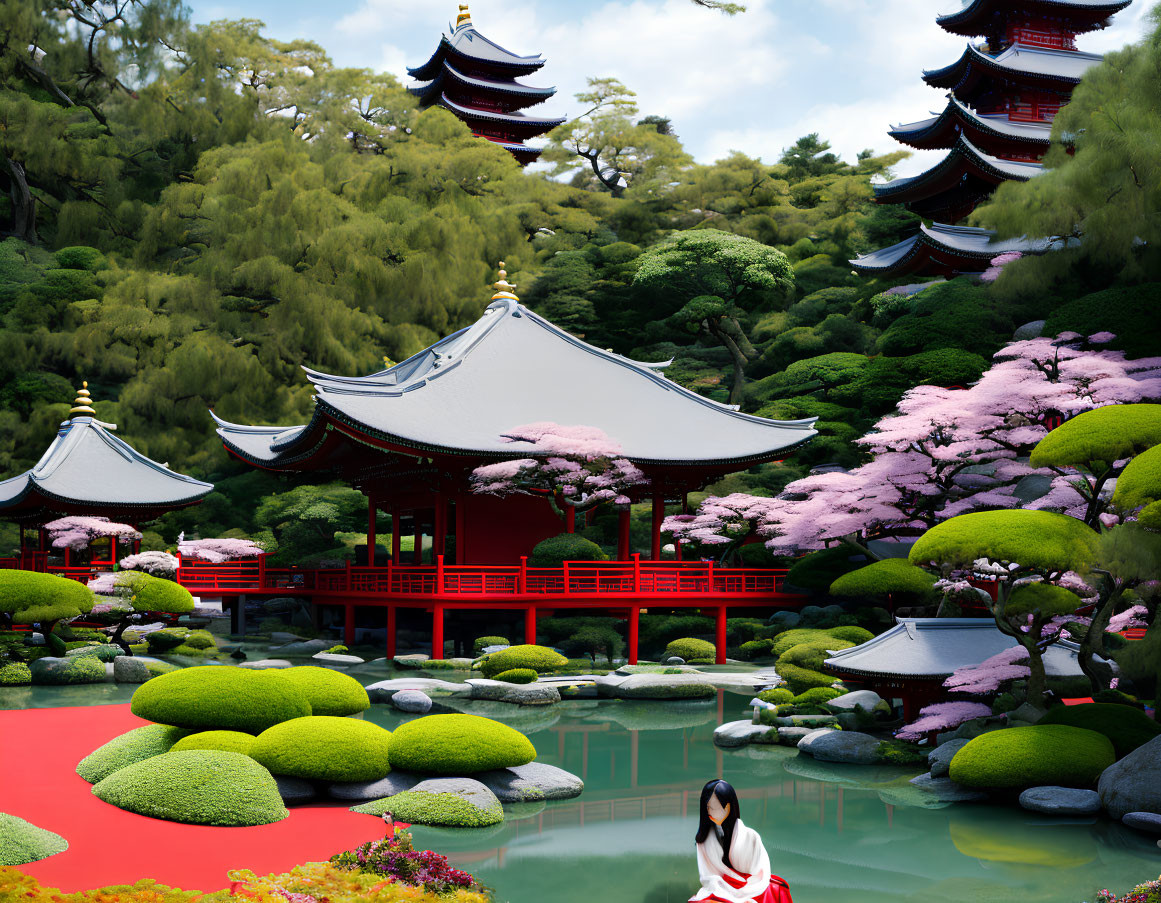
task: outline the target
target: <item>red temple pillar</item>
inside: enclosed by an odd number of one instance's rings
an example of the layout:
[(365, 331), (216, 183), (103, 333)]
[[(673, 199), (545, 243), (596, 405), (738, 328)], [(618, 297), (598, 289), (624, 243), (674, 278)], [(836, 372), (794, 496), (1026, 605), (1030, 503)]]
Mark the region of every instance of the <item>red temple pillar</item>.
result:
[(366, 545), (367, 549), (366, 565), (370, 567), (374, 566), (376, 557), (375, 552), (377, 540), (376, 521), (376, 502), (373, 495), (368, 494), (368, 525)]
[(716, 611), (715, 636), (716, 656), (716, 664), (726, 664), (726, 658), (727, 614), (727, 609), (724, 605), (718, 607)]
[(531, 645), (536, 644), (537, 617), (535, 605), (530, 605), (525, 612), (525, 643)]
[(397, 609), (395, 605), (389, 603), (387, 607), (387, 647), (386, 654), (388, 659), (393, 659), (396, 654), (397, 614)]
[(652, 499), (652, 533), (651, 556), (652, 560), (657, 561), (661, 559), (661, 525), (664, 518), (665, 510), (664, 497), (660, 494), (655, 494)]
[(433, 608), (432, 656), (432, 660), (442, 660), (444, 657), (444, 610), (442, 604), (435, 604)]
[(343, 643), (349, 648), (355, 644), (355, 606), (349, 603), (344, 606), (344, 629), (343, 634), (344, 638)]
[(565, 523), (566, 533), (573, 534), (576, 529), (576, 508), (565, 501), (564, 505)]
[(627, 506), (618, 512), (618, 559), (624, 561), (628, 560), (630, 556), (630, 534), (631, 512)]
[(417, 510), (414, 512), (413, 551), (413, 563), (420, 566), (423, 562), (423, 555), (422, 538), (423, 536), (421, 512)]
[(400, 513), (398, 508), (391, 509), (392, 529), (392, 541), (391, 560), (394, 565), (398, 565), (402, 563), (401, 556), (401, 542), (400, 519)]
[(640, 609), (635, 606), (629, 609), (628, 630), (628, 664), (635, 665), (638, 663), (638, 653), (639, 621)]
[(435, 502), (433, 537), (433, 557), (438, 558), (444, 554), (447, 529), (447, 500), (443, 493), (436, 493)]

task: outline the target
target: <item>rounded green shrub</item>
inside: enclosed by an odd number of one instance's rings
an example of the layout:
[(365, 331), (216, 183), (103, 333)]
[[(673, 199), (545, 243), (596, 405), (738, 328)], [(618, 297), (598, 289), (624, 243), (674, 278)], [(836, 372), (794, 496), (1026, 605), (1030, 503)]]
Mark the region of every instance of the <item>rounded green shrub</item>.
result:
[(173, 747), (173, 751), (198, 750), (214, 750), (234, 752), (250, 756), (257, 739), (252, 734), (236, 731), (216, 730), (199, 732), (182, 737)]
[[(195, 606), (194, 598), (186, 588), (171, 580), (136, 571), (122, 571), (117, 574), (117, 584), (129, 591), (129, 601), (135, 611), (142, 612), (160, 612), (172, 614), (182, 614), (192, 611)], [(212, 636), (205, 630), (194, 630), (192, 634), (204, 635), (209, 641), (209, 646), (196, 648), (208, 648), (214, 645)]]
[(121, 768), (94, 786), (93, 793), (102, 800), (124, 810), (151, 817), (184, 823), (220, 826), (253, 826), (273, 823), (289, 817), (273, 776), (253, 759), (239, 753), (216, 750), (188, 750), (168, 752)]
[(194, 630), (189, 633), (182, 645), (188, 646), (197, 649), (212, 649), (216, 648), (216, 643), (212, 634), (205, 630)]
[(492, 678), (505, 671), (524, 668), (533, 670), (539, 673), (546, 673), (567, 666), (568, 658), (546, 647), (537, 645), (516, 645), (490, 655), (483, 660), (480, 670), (485, 678)]
[(67, 850), (69, 845), (64, 838), (54, 833), (36, 826), (16, 816), (0, 813), (0, 866), (16, 866), (38, 861)]
[(793, 647), (803, 643), (819, 641), (829, 641), (836, 638), (826, 630), (809, 628), (794, 628), (778, 635), (774, 640), (771, 651), (775, 657), (779, 657)]
[(442, 714), (426, 716), (400, 725), (393, 733), (390, 754), (391, 768), (414, 772), (460, 776), (477, 772), (526, 764), (536, 759), (536, 750), (528, 738), (512, 728), (490, 719), (468, 714)]
[(27, 663), (21, 662), (17, 662), (0, 666), (0, 686), (27, 685), (31, 684), (31, 671)]
[(151, 724), (134, 729), (113, 739), (86, 756), (76, 767), (76, 773), (86, 781), (95, 784), (121, 768), (167, 752), (180, 740), (188, 734), (189, 730), (160, 724)]
[(716, 656), (716, 648), (714, 644), (708, 641), (695, 638), (686, 637), (673, 640), (666, 647), (664, 657), (678, 656), (688, 662), (698, 660), (714, 660)]
[(819, 705), (841, 696), (845, 695), (847, 691), (828, 686), (826, 687), (817, 687), (810, 689), (795, 697), (792, 702), (796, 705)]
[(771, 650), (772, 644), (772, 640), (751, 640), (741, 644), (738, 651), (739, 656), (744, 660), (751, 660), (769, 655)]
[(199, 666), (163, 674), (150, 680), (135, 691), (131, 704), (132, 713), (149, 721), (199, 729), (226, 729), (257, 733), (281, 722), (310, 715), (312, 710), (306, 696), (277, 670), (252, 670), (221, 666)]
[(534, 547), (528, 562), (529, 566), (538, 567), (559, 567), (564, 561), (607, 561), (608, 557), (598, 544), (577, 534), (566, 533), (543, 540)]
[(94, 656), (104, 663), (112, 663), (116, 657), (124, 655), (124, 651), (118, 645), (100, 644), (93, 644), (75, 649), (70, 649), (66, 654), (66, 658), (72, 658), (86, 656)]
[(497, 636), (483, 636), (475, 639), (473, 646), (474, 653), (477, 657), (483, 654), (483, 649), (493, 646), (507, 646), (511, 645), (509, 640), (505, 637)]
[(1095, 702), (1073, 706), (1059, 706), (1051, 708), (1038, 725), (1059, 724), (1095, 731), (1107, 737), (1113, 744), (1117, 757), (1121, 758), (1161, 734), (1161, 725), (1147, 716), (1144, 712), (1126, 705)]
[(392, 734), (373, 722), (334, 716), (309, 716), (277, 724), (259, 734), (250, 755), (274, 774), (317, 780), (341, 782), (373, 781), (384, 777), (391, 771), (389, 750)]
[(827, 629), (827, 633), (836, 638), (847, 641), (855, 645), (859, 645), (874, 638), (874, 634), (865, 628), (853, 625), (841, 626)]
[(972, 740), (958, 751), (951, 761), (950, 776), (956, 783), (973, 788), (1004, 790), (1014, 790), (1046, 785), (1087, 788), (1094, 786), (1101, 773), (1116, 761), (1115, 749), (1107, 737), (1094, 731), (1060, 724), (1009, 728), (984, 734)]
[(95, 601), (94, 593), (80, 582), (51, 574), (3, 568), (0, 572), (0, 612), (8, 613), (15, 624), (51, 623), (66, 618), (74, 618), (91, 610)]
[(799, 695), (813, 688), (820, 687), (829, 687), (838, 680), (834, 674), (829, 674), (792, 664), (779, 662), (776, 666), (776, 670), (779, 676), (785, 681), (788, 688), (793, 694)]
[(833, 652), (853, 647), (854, 643), (828, 635), (824, 639), (796, 644), (779, 656), (775, 669), (787, 664), (801, 667), (820, 672), (824, 670), (824, 662), (831, 657)]
[(787, 704), (792, 702), (794, 698), (794, 694), (788, 689), (783, 687), (777, 687), (764, 690), (758, 694), (758, 698), (763, 701), (776, 705)]
[(531, 669), (523, 668), (516, 668), (498, 674), (495, 678), (496, 680), (516, 684), (529, 684), (537, 681), (538, 677), (537, 672)]
[(454, 793), (404, 791), (384, 799), (374, 801), (351, 808), (353, 812), (382, 816), (384, 812), (390, 811), (396, 820), (412, 824), (455, 827), (485, 827), (502, 822), (504, 818), (503, 807), (499, 802), (481, 809)]
[(190, 631), (185, 628), (164, 628), (145, 635), (150, 652), (162, 652), (173, 649), (183, 644)]
[(888, 558), (870, 564), (840, 576), (830, 585), (830, 594), (841, 597), (864, 598), (888, 597), (895, 595), (914, 598), (928, 594), (935, 582), (935, 576), (904, 559)]
[(311, 715), (342, 716), (355, 714), (369, 708), (370, 702), (367, 692), (358, 681), (346, 674), (326, 668), (314, 666), (301, 666), (281, 670), (280, 675), (291, 683), (305, 696), (311, 707)]

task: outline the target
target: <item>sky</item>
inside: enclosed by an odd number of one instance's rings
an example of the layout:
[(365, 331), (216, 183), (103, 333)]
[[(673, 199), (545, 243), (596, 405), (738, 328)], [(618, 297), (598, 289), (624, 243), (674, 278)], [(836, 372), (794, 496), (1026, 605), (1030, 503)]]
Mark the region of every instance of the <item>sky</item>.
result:
[[(800, 136), (816, 131), (849, 161), (865, 147), (880, 153), (904, 149), (885, 134), (890, 125), (923, 119), (944, 107), (943, 93), (922, 83), (921, 72), (951, 63), (961, 54), (967, 39), (947, 34), (935, 24), (935, 16), (958, 8), (962, 0), (746, 0), (747, 12), (732, 17), (679, 0), (471, 0), (471, 15), (478, 31), (521, 56), (541, 52), (548, 64), (525, 83), (557, 86), (558, 94), (535, 111), (570, 117), (584, 111), (573, 95), (584, 88), (586, 77), (616, 77), (637, 93), (642, 114), (669, 116), (686, 147), (699, 162), (711, 162), (737, 150), (773, 163)], [(188, 0), (195, 23), (222, 18), (254, 18), (266, 22), (266, 33), (278, 39), (309, 38), (323, 46), (337, 65), (391, 72), (407, 82), (406, 67), (426, 62), (458, 10), (456, 0)], [(1142, 38), (1154, 0), (1136, 0), (1107, 30), (1080, 37), (1080, 50), (1106, 52)], [(895, 175), (910, 175), (933, 164), (941, 152), (922, 152), (895, 167)]]

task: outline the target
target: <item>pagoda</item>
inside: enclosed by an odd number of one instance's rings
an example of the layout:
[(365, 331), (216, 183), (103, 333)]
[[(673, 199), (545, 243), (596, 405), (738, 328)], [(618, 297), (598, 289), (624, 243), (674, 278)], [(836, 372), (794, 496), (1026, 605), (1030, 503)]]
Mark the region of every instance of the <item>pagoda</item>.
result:
[(1100, 55), (1081, 52), (1076, 46), (1076, 36), (1106, 27), (1114, 14), (1126, 8), (1132, 0), (965, 0), (962, 10), (936, 18), (939, 25), (953, 34), (983, 38), (982, 43), (970, 43), (955, 63), (923, 73), (925, 83), (948, 92), (944, 109), (930, 118), (893, 127), (888, 134), (902, 143), (921, 150), (940, 149), (948, 152), (938, 164), (917, 175), (874, 186), (876, 203), (901, 205), (932, 223), (908, 240), (850, 261), (857, 273), (889, 277), (976, 274), (987, 268), (990, 259), (1004, 252), (1041, 253), (1053, 247), (1052, 242), (1021, 239), (997, 244), (989, 231), (956, 226), (1005, 181), (1027, 181), (1043, 171), (1040, 161), (1050, 146), (1052, 122), (1059, 109), (1067, 103), (1084, 73), (1103, 59)]
[(564, 118), (537, 117), (521, 112), (527, 108), (539, 104), (555, 94), (555, 88), (530, 86), (516, 80), (539, 70), (546, 62), (541, 56), (519, 56), (486, 38), (474, 27), (467, 5), (460, 4), (455, 27), (442, 35), (438, 47), (427, 62), (407, 71), (417, 81), (407, 89), (420, 99), (420, 107), (443, 106), (467, 124), (475, 136), (485, 138), (505, 148), (524, 166), (539, 158), (541, 150), (523, 143), (549, 131), (564, 122)]

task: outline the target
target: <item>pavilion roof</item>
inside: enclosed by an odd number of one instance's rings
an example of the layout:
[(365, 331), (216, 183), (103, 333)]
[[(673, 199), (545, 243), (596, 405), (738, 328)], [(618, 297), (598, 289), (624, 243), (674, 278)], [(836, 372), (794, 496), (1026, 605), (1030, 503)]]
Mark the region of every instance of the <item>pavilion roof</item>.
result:
[[(893, 628), (871, 640), (854, 647), (836, 652), (824, 662), (828, 670), (852, 676), (923, 679), (939, 679), (948, 677), (956, 670), (977, 665), (989, 658), (1016, 645), (1016, 640), (1000, 631), (991, 617), (981, 618), (901, 618)], [(1077, 659), (1078, 644), (1062, 640), (1047, 648), (1044, 654), (1046, 674), (1055, 677), (1075, 677), (1083, 674)]]
[(964, 52), (956, 62), (939, 69), (924, 71), (923, 78), (931, 86), (956, 90), (957, 97), (966, 80), (974, 74), (979, 73), (1007, 79), (1011, 82), (1051, 88), (1062, 91), (1071, 91), (1088, 70), (1103, 60), (1103, 55), (1084, 52), (1034, 47), (1015, 43), (996, 55), (983, 51), (979, 46), (968, 44)]
[(1068, 30), (1079, 33), (1105, 28), (1109, 17), (1127, 8), (1133, 0), (1018, 0), (964, 0), (962, 8), (955, 12), (938, 16), (936, 22), (949, 32), (969, 36), (986, 34), (991, 23), (998, 17), (1010, 18), (1018, 15), (1039, 14), (1068, 21)]
[(888, 133), (901, 142), (920, 149), (949, 148), (957, 141), (960, 134), (966, 134), (979, 145), (993, 139), (1044, 149), (1050, 144), (1051, 124), (1018, 122), (1001, 115), (982, 115), (971, 109), (954, 96), (949, 95), (947, 105), (943, 111), (928, 119), (892, 127)]
[(478, 119), (499, 122), (525, 129), (530, 128), (545, 130), (553, 128), (565, 121), (565, 117), (531, 117), (519, 112), (513, 112), (505, 113), (478, 109), (458, 104), (448, 98), (445, 92), (440, 99), (440, 104), (467, 119)]
[(91, 416), (75, 416), (62, 423), (56, 437), (33, 469), (0, 483), (0, 517), (34, 521), (41, 514), (137, 512), (142, 519), (149, 519), (169, 510), (195, 503), (214, 489), (213, 485), (176, 472), (140, 453), (110, 432), (111, 425), (102, 423)]
[(853, 268), (864, 275), (948, 275), (983, 272), (994, 257), (1011, 252), (1030, 254), (1042, 253), (1059, 246), (1061, 242), (1048, 239), (1019, 238), (996, 240), (993, 232), (980, 228), (935, 223), (922, 226), (917, 234), (896, 244), (849, 261)]
[(315, 389), (315, 412), (310, 424), (294, 427), (241, 426), (218, 420), (218, 431), (228, 449), (259, 467), (306, 470), (319, 468), (317, 455), (333, 426), (345, 436), (364, 436), (398, 451), (489, 459), (517, 458), (537, 453), (533, 444), (505, 440), (505, 434), (519, 426), (541, 422), (598, 428), (621, 446), (623, 455), (639, 464), (711, 465), (756, 463), (777, 458), (814, 436), (813, 420), (776, 421), (745, 414), (679, 386), (650, 366), (586, 344), (509, 298), (492, 302), (477, 322), (388, 369), (363, 377), (342, 377), (305, 370)]
[(423, 81), (436, 78), (442, 70), (445, 61), (458, 59), (462, 61), (517, 74), (526, 74), (538, 70), (546, 63), (540, 54), (524, 56), (512, 52), (482, 35), (468, 19), (457, 26), (442, 34), (439, 44), (429, 60), (420, 66), (407, 69), (412, 78)]
[(435, 102), (442, 94), (445, 80), (450, 79), (468, 86), (484, 89), (488, 91), (513, 95), (527, 100), (531, 103), (539, 103), (556, 93), (555, 87), (538, 87), (523, 84), (512, 79), (504, 80), (482, 78), (467, 75), (456, 70), (449, 62), (445, 60), (441, 71), (432, 79), (408, 86), (408, 90), (413, 94), (422, 98), (426, 102)]

